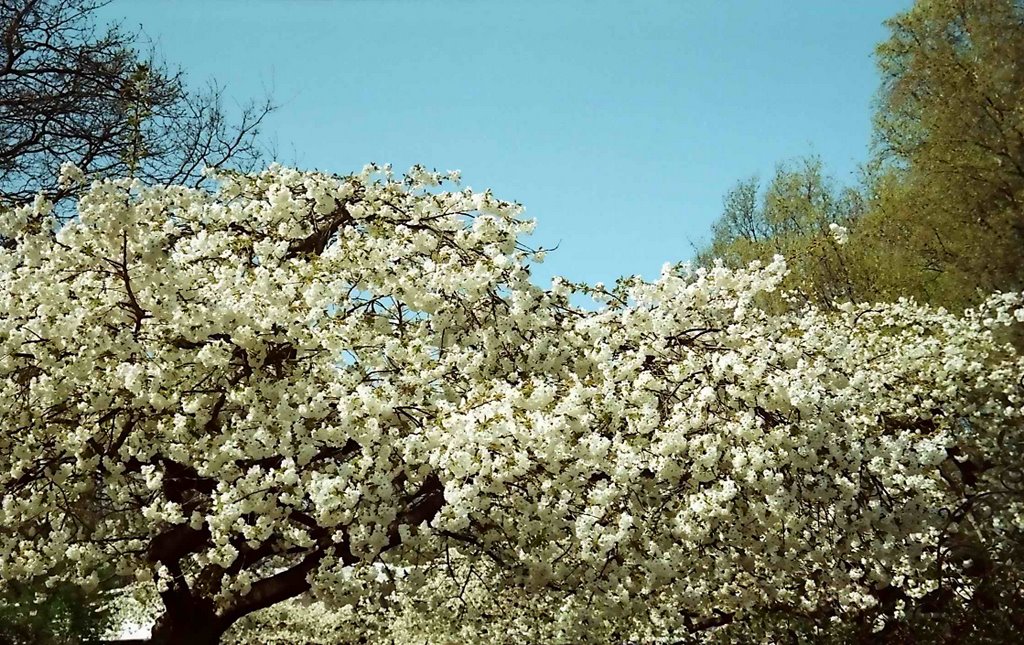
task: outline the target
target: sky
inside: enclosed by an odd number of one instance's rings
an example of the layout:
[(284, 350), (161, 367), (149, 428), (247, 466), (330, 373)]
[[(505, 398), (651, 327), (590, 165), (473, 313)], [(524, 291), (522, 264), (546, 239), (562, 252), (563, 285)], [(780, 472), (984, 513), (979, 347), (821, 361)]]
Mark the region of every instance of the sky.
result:
[(529, 246), (558, 247), (534, 273), (541, 285), (557, 274), (576, 281), (613, 283), (617, 276), (639, 274), (654, 279), (664, 263), (691, 259), (695, 246), (707, 241), (726, 192), (742, 177), (769, 178), (778, 162), (810, 154), (819, 154), (838, 182), (853, 182), (869, 151), (872, 104), (878, 84), (872, 49), (887, 35), (883, 20), (909, 7), (909, 1), (855, 0), (588, 0), (112, 0), (100, 17), (144, 32), (168, 63), (180, 66), (196, 86), (216, 78), (236, 104), (270, 93), (279, 107), (263, 129), (282, 164), (346, 174), (372, 161), (404, 170), (417, 163), (440, 170), (460, 169), (464, 185), (521, 203), (538, 224)]

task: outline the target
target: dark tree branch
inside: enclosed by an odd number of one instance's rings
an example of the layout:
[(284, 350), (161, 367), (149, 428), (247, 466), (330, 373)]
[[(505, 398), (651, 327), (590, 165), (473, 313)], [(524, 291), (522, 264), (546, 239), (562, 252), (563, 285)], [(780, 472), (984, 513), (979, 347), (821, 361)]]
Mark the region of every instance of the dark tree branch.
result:
[(213, 84), (205, 91), (190, 90), (182, 73), (169, 68), (152, 55), (139, 54), (139, 34), (126, 32), (115, 26), (97, 30), (94, 12), (106, 3), (101, 0), (0, 0), (0, 206), (30, 201), (39, 190), (58, 201), (75, 194), (79, 188), (58, 185), (57, 168), (67, 160), (94, 176), (134, 176), (150, 183), (202, 184), (202, 167), (233, 167), (246, 172), (259, 167), (265, 155), (257, 140), (265, 117), (276, 107), (268, 100), (243, 106), (236, 120), (229, 118), (223, 107), (223, 89)]

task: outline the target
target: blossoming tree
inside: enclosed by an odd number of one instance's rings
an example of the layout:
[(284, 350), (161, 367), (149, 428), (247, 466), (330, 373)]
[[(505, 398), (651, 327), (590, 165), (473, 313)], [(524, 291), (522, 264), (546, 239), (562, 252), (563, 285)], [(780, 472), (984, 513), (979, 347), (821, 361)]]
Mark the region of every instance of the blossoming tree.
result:
[[(372, 168), (345, 178), (273, 167), (262, 174), (223, 176), (217, 193), (120, 181), (97, 183), (79, 200), (77, 219), (58, 227), (43, 200), (0, 216), (0, 579), (150, 587), (161, 599), (154, 642), (216, 643), (239, 619), (303, 595), (346, 609), (353, 633), (434, 640), (569, 642), (680, 637), (770, 610), (887, 620), (914, 602), (944, 593), (970, 594), (979, 571), (1023, 525), (1019, 478), (1024, 362), (1000, 337), (1000, 329), (1024, 319), (1020, 295), (996, 294), (984, 307), (959, 317), (909, 302), (768, 315), (759, 302), (785, 275), (783, 261), (742, 270), (667, 268), (653, 284), (629, 278), (610, 291), (556, 282), (547, 290), (530, 283), (529, 264), (539, 256), (518, 240), (532, 228), (515, 206), (483, 193), (445, 189), (452, 178), (416, 169), (400, 179)], [(604, 303), (597, 312), (572, 305), (579, 290)]]

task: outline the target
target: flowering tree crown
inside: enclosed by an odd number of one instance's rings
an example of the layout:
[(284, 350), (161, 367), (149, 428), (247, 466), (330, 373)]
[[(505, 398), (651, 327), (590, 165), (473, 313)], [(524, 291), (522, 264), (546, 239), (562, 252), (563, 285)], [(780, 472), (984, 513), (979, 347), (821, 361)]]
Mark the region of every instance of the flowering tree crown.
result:
[[(520, 241), (533, 228), (513, 203), (450, 186), (454, 178), (416, 168), (402, 178), (373, 167), (346, 178), (274, 167), (258, 175), (225, 175), (217, 192), (123, 181), (98, 182), (79, 200), (76, 219), (59, 226), (44, 201), (0, 214), (0, 424), (0, 578), (149, 589), (159, 597), (158, 641), (214, 642), (242, 618), (305, 594), (341, 610), (333, 627), (430, 639), (567, 641), (659, 638), (701, 631), (770, 611), (890, 619), (913, 602), (947, 590), (970, 594), (980, 561), (993, 558), (1022, 528), (1018, 468), (1024, 363), (1000, 332), (1024, 318), (1019, 294), (996, 294), (980, 309), (958, 316), (909, 302), (769, 313), (761, 301), (786, 274), (783, 260), (739, 270), (667, 267), (655, 282), (626, 278), (613, 290), (555, 281), (547, 290), (531, 284), (529, 266), (539, 255)], [(599, 300), (598, 311), (573, 305), (579, 292)]]

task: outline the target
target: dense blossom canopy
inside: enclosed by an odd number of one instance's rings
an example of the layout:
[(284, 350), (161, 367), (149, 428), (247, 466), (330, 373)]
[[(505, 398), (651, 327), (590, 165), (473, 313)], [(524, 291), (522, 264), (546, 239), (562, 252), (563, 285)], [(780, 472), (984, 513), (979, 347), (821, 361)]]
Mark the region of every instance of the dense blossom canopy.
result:
[[(444, 642), (575, 642), (682, 637), (771, 611), (885, 621), (932, 593), (970, 594), (978, 568), (1024, 527), (1019, 478), (1024, 361), (1000, 335), (1024, 318), (1020, 294), (996, 294), (980, 309), (956, 316), (907, 301), (768, 314), (760, 301), (786, 274), (783, 260), (742, 270), (667, 267), (655, 282), (626, 278), (615, 288), (575, 286), (558, 279), (547, 290), (530, 283), (529, 264), (542, 256), (519, 241), (531, 228), (516, 206), (483, 193), (448, 188), (456, 178), (414, 169), (403, 178), (372, 167), (347, 178), (274, 167), (260, 174), (223, 176), (217, 192), (116, 181), (98, 182), (79, 200), (77, 218), (60, 227), (43, 200), (0, 216), (0, 580), (64, 580), (159, 593), (158, 641), (199, 634), (214, 640), (241, 618), (258, 627), (258, 611), (299, 596), (324, 602), (335, 614), (307, 611), (306, 629)], [(602, 304), (596, 310), (575, 305), (582, 293)]]

